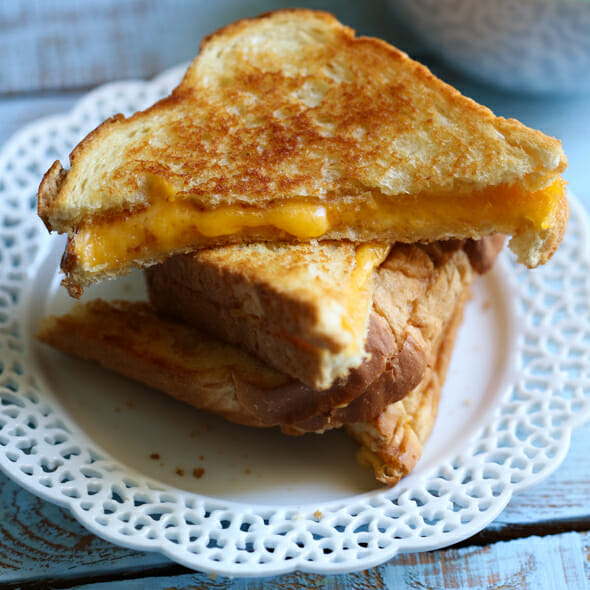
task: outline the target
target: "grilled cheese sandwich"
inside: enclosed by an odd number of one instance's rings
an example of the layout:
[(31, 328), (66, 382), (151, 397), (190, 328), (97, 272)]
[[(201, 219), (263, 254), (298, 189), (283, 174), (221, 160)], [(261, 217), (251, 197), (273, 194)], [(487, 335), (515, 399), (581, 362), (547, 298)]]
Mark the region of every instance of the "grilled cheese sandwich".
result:
[(69, 171), (57, 161), (46, 174), (39, 191), (39, 212), (48, 228), (70, 236), (63, 265), (68, 289), (75, 296), (89, 283), (159, 262), (171, 255), (224, 244), (261, 241), (326, 239), (414, 243), (451, 238), (477, 238), (499, 232), (512, 236), (511, 246), (521, 262), (532, 267), (545, 262), (560, 243), (567, 223), (568, 206), (561, 174), (567, 163), (559, 142), (512, 120), (500, 118), (434, 77), (427, 69), (380, 40), (358, 37), (326, 13), (303, 10), (284, 10), (237, 22), (207, 38), (180, 85), (168, 97), (130, 118), (114, 117), (89, 134), (71, 154)]
[(241, 345), (276, 368), (318, 390), (327, 389), (363, 362), (365, 355), (365, 345), (376, 275), (391, 249), (388, 245), (377, 243), (354, 244), (349, 242), (292, 243), (235, 245), (202, 250), (194, 254), (170, 258), (165, 262), (146, 270), (148, 289), (154, 302), (158, 302), (163, 310), (202, 328), (226, 341)]
[[(110, 271), (122, 265), (130, 265), (138, 258), (160, 257), (184, 251), (188, 240), (205, 245), (208, 238), (225, 237), (233, 241), (254, 228), (269, 238), (275, 235), (303, 240), (339, 237), (351, 224), (360, 223), (367, 234), (383, 239), (395, 227), (398, 240), (409, 243), (422, 240), (424, 235), (438, 234), (441, 239), (459, 236), (472, 238), (492, 230), (507, 234), (516, 223), (527, 223), (529, 231), (549, 233), (565, 197), (565, 182), (560, 177), (548, 186), (531, 193), (525, 193), (520, 186), (487, 188), (476, 194), (400, 198), (395, 203), (377, 194), (343, 209), (341, 203), (288, 202), (275, 204), (263, 209), (244, 206), (224, 206), (208, 211), (197, 210), (189, 200), (153, 198), (148, 208), (116, 217), (82, 224), (71, 241), (68, 252), (82, 266)], [(417, 206), (425, 208), (418, 217), (415, 213)], [(476, 232), (465, 228), (471, 225), (481, 228)], [(478, 209), (473, 209), (473, 198), (478, 200)]]
[[(344, 427), (360, 444), (359, 461), (374, 468), (377, 480), (392, 486), (414, 467), (434, 422), (440, 393), (457, 328), (476, 268), (487, 269), (492, 263), (498, 248), (467, 247), (457, 242), (426, 247), (397, 245), (379, 270), (367, 343), (367, 355), (361, 367), (350, 372), (349, 376), (326, 391), (317, 391), (266, 365), (252, 355), (157, 311), (146, 302), (107, 302), (99, 300), (77, 305), (66, 315), (44, 317), (39, 333), (40, 340), (72, 355), (95, 361), (107, 368), (162, 391), (197, 408), (216, 413), (233, 422), (258, 427), (278, 426), (286, 434), (321, 433), (329, 429)], [(402, 347), (396, 345), (401, 336), (405, 340)]]

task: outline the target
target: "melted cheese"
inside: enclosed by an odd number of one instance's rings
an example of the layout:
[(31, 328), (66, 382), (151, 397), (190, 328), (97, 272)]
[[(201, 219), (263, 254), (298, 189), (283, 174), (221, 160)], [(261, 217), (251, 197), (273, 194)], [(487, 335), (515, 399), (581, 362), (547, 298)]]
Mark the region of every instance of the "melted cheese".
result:
[[(349, 289), (342, 294), (345, 299), (345, 315), (342, 319), (343, 328), (353, 335), (352, 346), (356, 348), (358, 344), (356, 337), (366, 322), (367, 316), (372, 298), (367, 296), (372, 284), (373, 271), (380, 266), (387, 256), (390, 250), (390, 245), (379, 243), (367, 243), (359, 246), (356, 253), (355, 266), (351, 273), (349, 281)], [(359, 301), (369, 301), (369, 305), (359, 305)]]
[(151, 202), (147, 208), (114, 219), (94, 220), (80, 227), (73, 238), (74, 253), (85, 268), (117, 268), (139, 259), (150, 259), (183, 249), (207, 245), (207, 238), (240, 234), (250, 228), (274, 228), (302, 240), (321, 237), (327, 232), (361, 225), (374, 234), (393, 228), (410, 235), (417, 234), (428, 235), (435, 231), (453, 235), (466, 236), (470, 227), (483, 232), (494, 230), (509, 234), (513, 225), (522, 225), (523, 218), (541, 231), (550, 225), (553, 213), (565, 189), (565, 182), (560, 178), (550, 186), (537, 192), (527, 193), (517, 186), (495, 187), (467, 195), (403, 196), (392, 198), (371, 196), (357, 203), (344, 204), (336, 202), (314, 203), (303, 200), (290, 200), (286, 203), (261, 209), (243, 206), (224, 206), (208, 211), (197, 210), (188, 200), (176, 199), (169, 185), (154, 180), (148, 190)]

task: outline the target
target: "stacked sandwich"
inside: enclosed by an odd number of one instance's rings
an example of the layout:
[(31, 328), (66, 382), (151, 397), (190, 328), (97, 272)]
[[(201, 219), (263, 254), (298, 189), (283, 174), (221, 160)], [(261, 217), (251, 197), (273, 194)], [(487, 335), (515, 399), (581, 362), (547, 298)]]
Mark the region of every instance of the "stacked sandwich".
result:
[(75, 306), (67, 316), (45, 318), (39, 338), (68, 353), (90, 359), (188, 403), (241, 424), (279, 428), (288, 436), (343, 427), (360, 442), (359, 461), (374, 468), (378, 480), (391, 486), (412, 469), (431, 430), (456, 333), (473, 278), (491, 267), (506, 234), (519, 261), (532, 268), (547, 261), (558, 247), (567, 226), (568, 206), (561, 174), (567, 163), (559, 142), (512, 120), (501, 119), (434, 77), (427, 69), (380, 40), (359, 37), (324, 12), (284, 10), (237, 22), (206, 38), (180, 85), (169, 96), (141, 113), (109, 119), (84, 139), (71, 154), (69, 171), (56, 161), (40, 184), (38, 210), (48, 229), (69, 234), (62, 263), (67, 291), (77, 298), (90, 283), (124, 274), (137, 267), (145, 268), (149, 302), (95, 301)]

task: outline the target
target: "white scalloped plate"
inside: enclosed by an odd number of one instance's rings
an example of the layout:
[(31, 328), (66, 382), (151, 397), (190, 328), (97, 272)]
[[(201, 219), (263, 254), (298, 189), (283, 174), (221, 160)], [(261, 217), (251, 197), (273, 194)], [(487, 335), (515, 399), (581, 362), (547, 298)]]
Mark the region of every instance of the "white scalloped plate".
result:
[[(504, 254), (495, 269), (477, 282), (457, 342), (435, 428), (416, 470), (392, 490), (376, 486), (371, 474), (355, 464), (355, 444), (339, 432), (290, 439), (275, 432), (238, 427), (197, 412), (158, 393), (36, 344), (34, 334), (41, 315), (61, 311), (72, 304), (59, 284), (57, 268), (63, 241), (50, 238), (35, 212), (35, 195), (41, 176), (54, 159), (66, 160), (70, 150), (88, 131), (115, 112), (129, 113), (144, 107), (169, 91), (184, 71), (180, 66), (149, 82), (121, 82), (102, 87), (83, 98), (70, 113), (36, 122), (15, 135), (0, 152), (0, 467), (21, 485), (47, 500), (68, 507), (88, 529), (110, 541), (139, 550), (156, 550), (189, 567), (231, 576), (262, 576), (296, 570), (332, 573), (363, 569), (386, 561), (398, 552), (423, 551), (446, 546), (477, 533), (497, 516), (514, 493), (547, 477), (565, 457), (572, 429), (590, 418), (590, 261), (587, 221), (582, 207), (572, 198), (571, 222), (564, 242), (550, 264), (532, 272), (518, 266)], [(140, 298), (144, 289), (139, 275), (90, 288), (85, 296)]]

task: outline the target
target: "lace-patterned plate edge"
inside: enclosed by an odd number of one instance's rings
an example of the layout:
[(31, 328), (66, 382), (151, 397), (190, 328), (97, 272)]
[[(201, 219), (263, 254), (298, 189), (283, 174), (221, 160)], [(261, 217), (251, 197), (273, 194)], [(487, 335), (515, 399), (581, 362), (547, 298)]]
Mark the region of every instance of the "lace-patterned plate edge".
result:
[(551, 263), (540, 269), (530, 272), (506, 258), (503, 263), (510, 274), (521, 329), (515, 347), (518, 358), (514, 380), (480, 428), (457, 454), (418, 477), (410, 476), (393, 488), (314, 506), (259, 506), (210, 498), (167, 487), (126, 469), (95, 449), (84, 439), (76, 440), (76, 428), (47, 401), (27, 367), (26, 332), (27, 290), (51, 241), (35, 213), (35, 194), (41, 175), (54, 159), (64, 159), (80, 138), (114, 112), (132, 112), (165, 95), (180, 78), (185, 66), (179, 66), (148, 82), (119, 82), (100, 87), (80, 100), (71, 112), (29, 124), (6, 143), (0, 154), (0, 456), (0, 468), (30, 492), (69, 509), (86, 528), (111, 542), (137, 550), (156, 550), (189, 567), (221, 575), (244, 576), (272, 575), (297, 570), (321, 573), (336, 573), (369, 568), (389, 559), (399, 552), (424, 551), (451, 545), (481, 530), (501, 512), (513, 494), (546, 478), (565, 457), (572, 430), (590, 418), (590, 380), (585, 359), (590, 358), (590, 280), (588, 248), (588, 223), (582, 206), (572, 197), (572, 214), (566, 238)]

